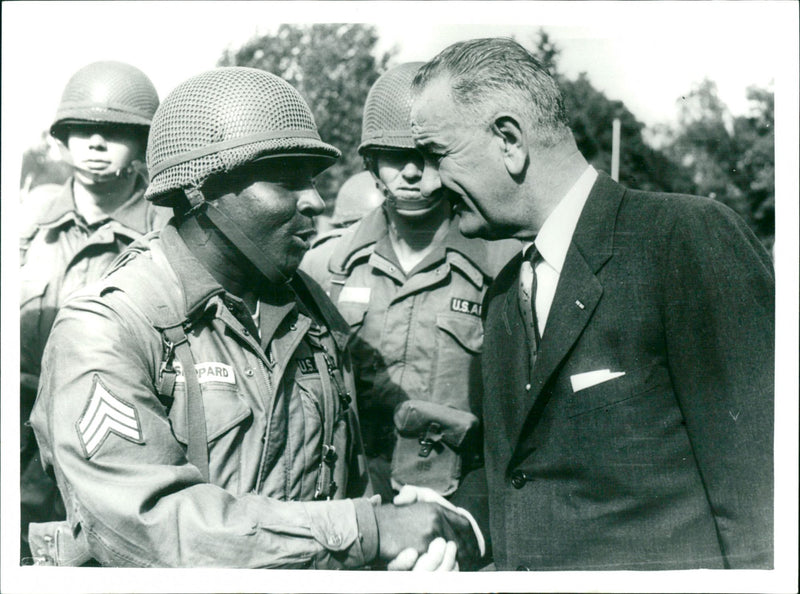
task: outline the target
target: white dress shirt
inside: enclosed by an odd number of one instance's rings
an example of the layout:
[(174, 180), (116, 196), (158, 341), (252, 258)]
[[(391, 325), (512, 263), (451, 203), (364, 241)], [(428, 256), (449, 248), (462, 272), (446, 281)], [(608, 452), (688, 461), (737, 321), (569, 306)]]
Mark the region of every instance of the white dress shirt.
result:
[[(536, 268), (537, 289), (535, 299), (539, 336), (543, 335), (547, 320), (563, 265), (579, 218), (585, 203), (598, 175), (596, 171), (590, 164), (544, 222), (534, 242), (541, 256)], [(528, 261), (524, 259), (520, 274), (520, 297), (522, 307), (526, 307), (532, 280), (532, 269)], [(528, 249), (532, 242), (524, 242), (523, 253)]]

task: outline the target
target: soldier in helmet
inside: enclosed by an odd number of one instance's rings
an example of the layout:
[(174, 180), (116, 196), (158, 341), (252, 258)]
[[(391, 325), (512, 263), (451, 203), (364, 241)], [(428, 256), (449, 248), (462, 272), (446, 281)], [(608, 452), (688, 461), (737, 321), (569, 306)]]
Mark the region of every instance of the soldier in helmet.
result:
[(24, 201), (23, 210), (31, 220), (23, 226), (21, 241), (22, 286), (21, 297), (21, 485), (22, 557), (30, 556), (25, 536), (28, 523), (63, 517), (64, 513), (55, 484), (42, 470), (34, 437), (27, 421), (36, 395), (42, 353), (56, 313), (71, 293), (98, 278), (120, 252), (136, 238), (165, 224), (171, 211), (147, 203), (143, 198), (147, 183), (143, 161), (149, 125), (159, 102), (156, 91), (148, 77), (135, 67), (120, 62), (97, 62), (86, 66), (75, 73), (66, 85), (50, 133), (58, 142), (75, 174), (63, 185), (38, 186)]
[(385, 196), (385, 202), (344, 233), (308, 253), (302, 266), (326, 289), (352, 330), (351, 342), (364, 441), (375, 487), (386, 499), (407, 483), (429, 487), (486, 518), (485, 487), (482, 483), (479, 413), (475, 405), (480, 399), (480, 356), (482, 345), (481, 303), (487, 287), (504, 263), (520, 250), (517, 241), (491, 243), (478, 239), (467, 239), (458, 231), (458, 221), (443, 191), (424, 197), (420, 191), (424, 160), (414, 146), (410, 128), (411, 82), (421, 63), (406, 63), (389, 70), (374, 83), (365, 102), (360, 151), (371, 177)]
[(396, 556), (430, 557), (437, 542), (440, 567), (448, 568), (473, 555), (478, 541), (465, 515), (421, 498), (404, 506), (380, 505), (373, 497), (362, 454), (350, 359), (345, 346), (348, 328), (319, 286), (297, 269), (324, 204), (313, 186), (313, 177), (334, 162), (340, 152), (320, 139), (311, 112), (299, 93), (283, 80), (259, 69), (222, 67), (188, 79), (167, 96), (155, 114), (146, 154), (151, 182), (145, 198), (173, 208), (175, 217), (161, 232), (141, 239), (122, 255), (110, 273), (62, 308), (45, 352), (41, 388), (31, 419), (46, 464), (55, 471), (68, 511), (64, 524), (31, 525), (31, 537), (39, 563), (79, 563), (91, 558), (105, 566), (200, 566), (310, 568), (352, 568), (396, 562)]
[(316, 219), (319, 235), (315, 237), (311, 244), (312, 249), (332, 239), (340, 236), (346, 228), (358, 221), (384, 201), (384, 195), (377, 187), (371, 174), (366, 171), (361, 171), (347, 179), (339, 189), (335, 201), (333, 212), (331, 218), (320, 217)]

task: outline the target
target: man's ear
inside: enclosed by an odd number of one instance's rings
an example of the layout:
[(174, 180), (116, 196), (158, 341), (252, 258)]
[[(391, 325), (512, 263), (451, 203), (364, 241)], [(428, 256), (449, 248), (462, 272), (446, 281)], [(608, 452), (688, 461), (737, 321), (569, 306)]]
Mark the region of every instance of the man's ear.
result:
[(505, 166), (511, 176), (517, 178), (522, 175), (527, 165), (528, 157), (528, 146), (527, 139), (520, 125), (519, 121), (514, 115), (501, 113), (497, 115), (491, 125), (491, 130), (501, 144), (502, 155)]

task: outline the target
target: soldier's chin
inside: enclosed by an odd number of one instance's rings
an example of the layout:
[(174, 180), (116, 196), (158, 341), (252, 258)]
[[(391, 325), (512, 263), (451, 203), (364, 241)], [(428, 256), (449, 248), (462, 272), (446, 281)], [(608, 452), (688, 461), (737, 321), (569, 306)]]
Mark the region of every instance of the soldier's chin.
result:
[(417, 201), (401, 200), (389, 204), (397, 214), (406, 218), (421, 218), (426, 216), (434, 210), (439, 204), (441, 200), (430, 201), (422, 199)]

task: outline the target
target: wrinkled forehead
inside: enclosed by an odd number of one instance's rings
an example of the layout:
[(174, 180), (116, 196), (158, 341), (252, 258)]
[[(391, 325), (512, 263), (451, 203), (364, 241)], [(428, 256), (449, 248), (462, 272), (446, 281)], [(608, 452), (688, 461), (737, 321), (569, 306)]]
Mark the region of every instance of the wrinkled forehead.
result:
[(416, 92), (413, 98), (412, 107), (410, 114), (412, 133), (416, 140), (430, 132), (452, 122), (454, 115), (457, 110), (450, 91), (449, 79), (440, 77), (431, 81), (424, 87)]
[(443, 107), (449, 107), (453, 104), (451, 92), (450, 78), (442, 75), (431, 80), (422, 88), (415, 89), (412, 99), (412, 106), (410, 115), (412, 123), (425, 118), (430, 115), (430, 112)]

